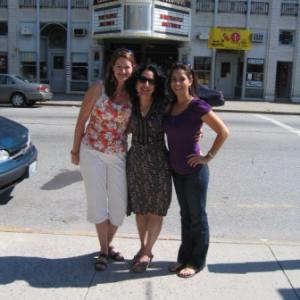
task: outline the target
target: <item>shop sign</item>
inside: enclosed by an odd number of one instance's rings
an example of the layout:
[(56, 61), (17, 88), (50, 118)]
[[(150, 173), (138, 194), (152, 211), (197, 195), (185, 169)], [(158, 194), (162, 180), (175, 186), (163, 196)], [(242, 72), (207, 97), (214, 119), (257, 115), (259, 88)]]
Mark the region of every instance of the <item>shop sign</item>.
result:
[(97, 9), (94, 10), (93, 21), (94, 19), (93, 26), (93, 30), (94, 34), (100, 34), (116, 32), (120, 32), (122, 24), (121, 19), (122, 14), (121, 5), (117, 5), (115, 6), (111, 6), (107, 8), (103, 8)]
[(167, 34), (180, 36), (189, 37), (190, 29), (190, 13), (185, 11), (178, 10), (161, 6), (155, 5), (154, 18), (154, 31), (158, 33), (163, 33)]
[(209, 38), (208, 43), (208, 48), (224, 49), (237, 50), (249, 50), (252, 48), (251, 35), (251, 31), (247, 29), (224, 28), (215, 27), (210, 30)]

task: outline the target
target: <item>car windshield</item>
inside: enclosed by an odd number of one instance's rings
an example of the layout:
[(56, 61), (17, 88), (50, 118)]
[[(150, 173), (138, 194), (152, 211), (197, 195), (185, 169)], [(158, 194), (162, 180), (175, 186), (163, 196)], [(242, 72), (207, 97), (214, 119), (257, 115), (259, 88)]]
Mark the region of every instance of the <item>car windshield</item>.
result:
[(24, 82), (28, 83), (31, 81), (21, 76), (17, 75), (15, 77)]

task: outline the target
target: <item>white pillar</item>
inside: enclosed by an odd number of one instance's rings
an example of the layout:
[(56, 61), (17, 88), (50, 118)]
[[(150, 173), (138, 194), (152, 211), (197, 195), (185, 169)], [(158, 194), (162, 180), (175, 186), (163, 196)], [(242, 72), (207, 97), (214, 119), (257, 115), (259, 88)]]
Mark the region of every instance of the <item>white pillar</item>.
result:
[(66, 93), (70, 93), (71, 91), (71, 0), (68, 0), (67, 15), (67, 40), (66, 59)]
[(269, 11), (269, 22), (268, 27), (269, 29), (268, 34), (266, 54), (264, 74), (265, 78), (265, 87), (264, 96), (265, 100), (270, 101), (274, 101), (275, 97), (276, 77), (277, 61), (276, 56), (276, 52), (278, 48), (278, 35), (280, 23), (278, 20), (278, 16), (280, 16), (281, 1), (274, 0), (270, 2)]
[(36, 82), (40, 83), (40, 0), (36, 0)]
[(20, 51), (17, 40), (18, 35), (20, 34), (18, 30), (19, 30), (19, 22), (18, 18), (19, 18), (18, 14), (19, 10), (18, 5), (18, 1), (7, 1), (8, 6), (7, 9), (8, 14), (7, 18), (8, 22), (8, 26), (7, 47), (7, 51), (8, 69), (8, 73), (18, 74), (20, 73), (19, 66), (19, 51)]
[(300, 83), (299, 85), (300, 79), (300, 29), (300, 4), (299, 2), (298, 8), (297, 25), (295, 41), (293, 64), (292, 83), (291, 92), (291, 102), (300, 103)]

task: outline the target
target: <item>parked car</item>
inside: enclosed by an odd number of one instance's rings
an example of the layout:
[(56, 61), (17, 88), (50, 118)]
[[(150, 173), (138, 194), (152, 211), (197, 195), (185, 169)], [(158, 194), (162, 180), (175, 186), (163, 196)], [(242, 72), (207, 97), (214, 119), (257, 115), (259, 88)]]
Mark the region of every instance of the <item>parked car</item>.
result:
[(36, 172), (37, 166), (37, 148), (31, 143), (28, 129), (22, 125), (12, 120), (0, 116), (0, 195), (9, 190), (12, 190), (15, 185), (24, 179), (32, 176)]
[(50, 90), (50, 86), (46, 84), (40, 84), (31, 82), (21, 76), (9, 74), (0, 74), (0, 102), (5, 103), (11, 103), (15, 107), (29, 106), (33, 106), (37, 101), (42, 101), (51, 100), (53, 95)]
[(205, 85), (200, 85), (199, 84), (197, 93), (200, 98), (204, 100), (212, 106), (221, 106), (225, 104), (225, 100), (222, 91), (218, 91), (210, 88)]

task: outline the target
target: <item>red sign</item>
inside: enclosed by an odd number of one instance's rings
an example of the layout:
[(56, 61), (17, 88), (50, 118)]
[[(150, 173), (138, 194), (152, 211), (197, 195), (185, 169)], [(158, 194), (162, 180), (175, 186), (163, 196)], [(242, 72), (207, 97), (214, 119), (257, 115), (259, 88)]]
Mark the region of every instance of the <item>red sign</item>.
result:
[(231, 34), (231, 40), (234, 42), (239, 42), (241, 37), (240, 38), (240, 34), (236, 32), (235, 32)]

